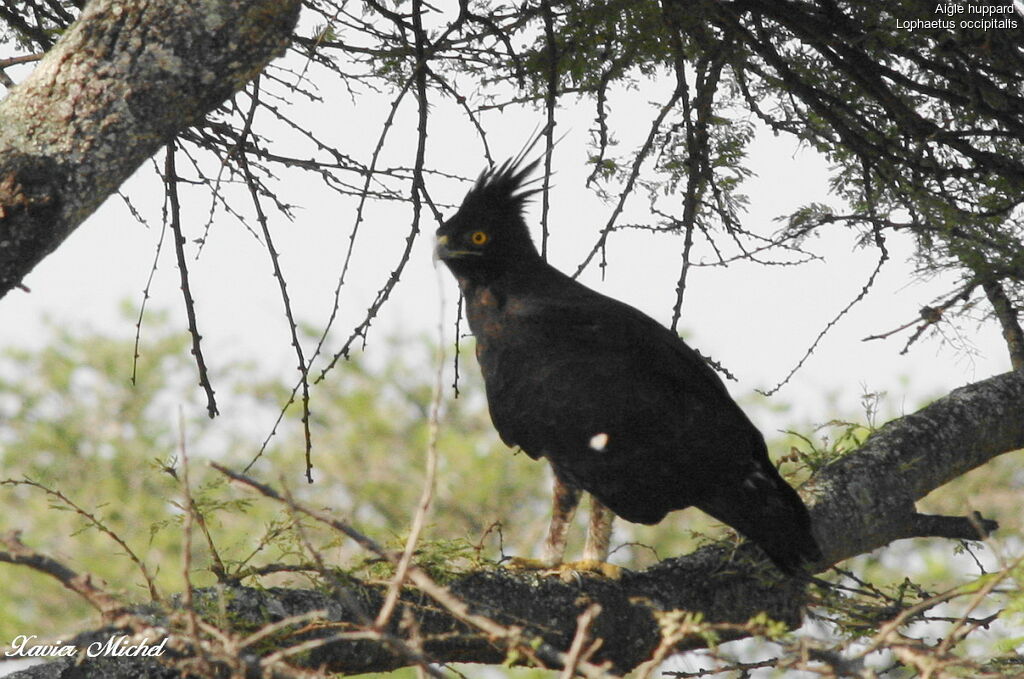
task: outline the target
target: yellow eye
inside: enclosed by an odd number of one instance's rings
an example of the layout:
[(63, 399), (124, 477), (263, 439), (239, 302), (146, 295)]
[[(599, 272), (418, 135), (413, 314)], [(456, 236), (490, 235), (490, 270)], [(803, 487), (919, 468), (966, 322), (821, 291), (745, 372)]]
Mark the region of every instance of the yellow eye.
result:
[(471, 239), (472, 243), (479, 246), (483, 245), (487, 242), (489, 238), (487, 233), (483, 231), (476, 231), (471, 235)]

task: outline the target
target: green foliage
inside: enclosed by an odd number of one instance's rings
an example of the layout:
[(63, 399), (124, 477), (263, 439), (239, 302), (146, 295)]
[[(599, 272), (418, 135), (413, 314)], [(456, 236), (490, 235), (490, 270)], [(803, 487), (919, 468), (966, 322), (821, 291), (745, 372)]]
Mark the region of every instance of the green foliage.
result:
[[(166, 498), (175, 496), (176, 483), (156, 461), (170, 457), (175, 445), (175, 414), (166, 417), (171, 375), (180, 375), (188, 368), (184, 337), (167, 335), (152, 343), (140, 359), (136, 385), (130, 383), (132, 344), (88, 333), (77, 335), (66, 329), (53, 328), (50, 340), (37, 351), (8, 350), (0, 368), (0, 466), (4, 478), (15, 481), (30, 480), (65, 495), (71, 502), (94, 515), (92, 521), (39, 486), (6, 484), (0, 491), (5, 530), (22, 530), (27, 541), (71, 555), (73, 567), (89, 570), (96, 568), (129, 597), (144, 595), (137, 571), (118, 546), (100, 531), (97, 523), (115, 530), (134, 550), (149, 554), (152, 564), (180, 561), (180, 539), (154, 522), (158, 516), (167, 519)], [(69, 598), (60, 586), (24, 569), (3, 566), (6, 581), (34, 585), (0, 589), (0, 637), (13, 638), (13, 633), (24, 633), (25, 625), (54, 619), (73, 620), (87, 617), (89, 610), (83, 603)], [(157, 578), (169, 586), (174, 580), (166, 571)]]
[[(670, 63), (671, 54), (667, 47), (667, 34), (658, 4), (626, 0), (599, 0), (575, 11), (558, 13), (554, 47), (558, 57), (557, 70), (562, 86), (590, 90), (600, 87), (602, 81), (611, 78), (628, 83), (639, 75), (649, 75), (657, 69)], [(524, 65), (537, 95), (542, 97), (550, 67), (550, 48), (543, 33), (538, 33), (536, 40), (524, 55)]]
[[(463, 539), (420, 539), (417, 544), (413, 559), (416, 564), (423, 569), (437, 582), (445, 584), (460, 575), (475, 570), (493, 568), (496, 563), (481, 556), (481, 547)], [(346, 572), (357, 577), (372, 580), (385, 580), (393, 576), (395, 571), (394, 565), (379, 558), (365, 558)], [(405, 538), (384, 546), (397, 552), (405, 548)]]
[(864, 421), (836, 418), (814, 427), (816, 438), (794, 431), (786, 431), (788, 438), (783, 443), (789, 446), (790, 453), (780, 459), (778, 463), (793, 462), (799, 464), (795, 472), (802, 476), (813, 473), (824, 466), (858, 449), (876, 430), (879, 405), (885, 394), (874, 392), (861, 395), (861, 403)]
[(862, 423), (834, 419), (817, 427), (816, 432), (819, 436), (817, 440), (796, 432), (790, 431), (786, 433), (798, 440), (802, 445), (792, 447), (791, 454), (783, 461), (797, 461), (804, 465), (812, 473), (833, 461), (852, 452), (861, 446), (871, 432)]

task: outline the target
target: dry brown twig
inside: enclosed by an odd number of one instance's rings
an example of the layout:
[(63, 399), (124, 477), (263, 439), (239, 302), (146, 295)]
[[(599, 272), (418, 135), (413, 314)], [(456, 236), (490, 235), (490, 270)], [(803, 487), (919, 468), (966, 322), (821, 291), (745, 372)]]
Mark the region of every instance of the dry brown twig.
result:
[(100, 612), (105, 620), (109, 621), (124, 612), (124, 606), (116, 599), (95, 585), (90, 574), (80, 574), (59, 562), (26, 546), (20, 539), (21, 531), (12, 531), (7, 533), (0, 539), (8, 551), (0, 553), (0, 562), (22, 565), (55, 578), (68, 589), (76, 593)]
[[(298, 651), (309, 651), (339, 640), (371, 640), (380, 642), (404, 657), (415, 667), (424, 669), (428, 674), (439, 679), (443, 679), (443, 673), (430, 666), (428, 658), (419, 650), (409, 645), (406, 641), (377, 627), (361, 603), (340, 583), (336, 582), (336, 576), (324, 561), (321, 552), (313, 546), (301, 521), (296, 519), (293, 523), (300, 543), (313, 559), (313, 570), (319, 573), (329, 582), (335, 585), (332, 592), (352, 613), (357, 623), (362, 626), (363, 631), (338, 633), (327, 637), (306, 641), (292, 647)], [(288, 509), (293, 515), (300, 514), (292, 506), (294, 499), (289, 490), (285, 487), (284, 494), (288, 504)], [(281, 656), (294, 654), (289, 651)]]
[(587, 662), (600, 647), (602, 643), (602, 639), (597, 639), (588, 644), (590, 626), (601, 611), (601, 606), (597, 604), (592, 604), (577, 617), (577, 629), (572, 642), (566, 656), (566, 661), (559, 679), (572, 679), (580, 662)]
[(659, 618), (659, 625), (661, 636), (661, 640), (652, 657), (638, 668), (636, 679), (647, 679), (673, 651), (680, 641), (693, 634), (695, 627), (684, 611), (670, 611), (662, 614)]
[[(408, 568), (408, 581), (445, 609), (458, 620), (482, 632), (511, 651), (516, 651), (541, 666), (556, 665), (563, 668), (567, 661), (567, 655), (544, 642), (534, 639), (520, 627), (504, 625), (484, 615), (473, 613), (468, 604), (445, 587), (439, 584), (425, 571), (415, 564), (410, 564)], [(303, 514), (344, 534), (368, 551), (395, 565), (400, 561), (401, 554), (386, 550), (374, 540), (363, 534), (344, 521), (326, 512), (309, 507), (291, 498), (287, 498), (272, 487), (212, 462), (212, 467), (232, 480), (288, 507), (293, 511)], [(578, 673), (589, 679), (611, 679), (612, 675), (604, 667), (580, 660), (577, 667)]]
[(8, 479), (0, 481), (0, 485), (23, 485), (36, 488), (55, 498), (91, 523), (96, 528), (115, 542), (124, 550), (124, 554), (138, 567), (146, 583), (151, 600), (155, 602), (163, 601), (156, 587), (154, 577), (146, 565), (121, 537), (112, 530), (98, 517), (80, 506), (60, 491), (28, 478), (20, 479)]
[(426, 469), (421, 495), (405, 546), (388, 589), (385, 601), (378, 614), (374, 627), (379, 630), (384, 629), (394, 610), (402, 587), (406, 580), (411, 562), (431, 505), (436, 484), (437, 450), (439, 427), (439, 413), (443, 390), (443, 374), (446, 357), (443, 320), (446, 316), (444, 312), (444, 297), (442, 293), (438, 318), (438, 338), (435, 354), (436, 367), (428, 423), (428, 441), (426, 449)]
[(188, 633), (192, 638), (197, 638), (197, 618), (193, 604), (191, 579), (192, 529), (194, 516), (197, 512), (191, 495), (188, 452), (185, 438), (184, 413), (179, 409), (179, 451), (181, 458), (182, 475), (181, 479), (182, 491), (184, 497), (183, 538), (185, 543), (182, 555), (182, 572), (185, 585), (183, 593), (183, 607), (186, 616)]

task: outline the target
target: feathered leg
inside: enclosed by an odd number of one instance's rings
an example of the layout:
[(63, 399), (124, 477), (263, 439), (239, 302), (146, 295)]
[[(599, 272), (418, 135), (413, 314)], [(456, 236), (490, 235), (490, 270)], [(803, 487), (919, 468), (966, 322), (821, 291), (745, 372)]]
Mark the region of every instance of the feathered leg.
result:
[(545, 543), (543, 561), (550, 567), (558, 566), (563, 562), (566, 546), (568, 529), (571, 524), (576, 512), (582, 492), (579, 488), (565, 482), (555, 473), (553, 492), (552, 516), (547, 539)]
[(591, 495), (591, 513), (583, 559), (575, 562), (564, 562), (568, 531), (571, 525), (582, 495), (581, 489), (559, 478), (556, 473), (553, 490), (552, 517), (542, 559), (538, 560), (518, 558), (512, 558), (509, 563), (510, 568), (541, 569), (560, 576), (563, 580), (569, 582), (580, 577), (580, 572), (596, 573), (611, 578), (621, 577), (621, 568), (604, 562), (608, 554), (611, 531), (614, 514)]
[(613, 523), (615, 516), (613, 512), (605, 506), (595, 497), (591, 495), (590, 517), (582, 561), (605, 562), (608, 556)]
[(599, 574), (609, 578), (616, 579), (621, 578), (621, 568), (607, 562), (613, 523), (615, 514), (595, 497), (590, 494), (590, 516), (584, 549), (581, 561), (562, 564), (561, 572), (563, 580), (568, 580), (570, 575), (581, 571)]

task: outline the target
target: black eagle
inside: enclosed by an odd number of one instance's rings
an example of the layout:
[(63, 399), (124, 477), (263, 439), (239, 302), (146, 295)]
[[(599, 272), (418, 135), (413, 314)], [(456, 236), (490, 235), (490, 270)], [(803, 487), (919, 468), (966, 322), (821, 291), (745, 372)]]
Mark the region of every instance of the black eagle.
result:
[(539, 161), (524, 165), (523, 155), (483, 172), (458, 209), (437, 231), (436, 254), (454, 274), (463, 293), (494, 426), (507, 446), (518, 446), (534, 459), (547, 458), (556, 478), (553, 516), (544, 559), (551, 566), (563, 563), (566, 530), (583, 491), (592, 495), (592, 512), (583, 561), (606, 560), (613, 513), (628, 521), (654, 525), (670, 511), (696, 506), (757, 543), (783, 572), (793, 574), (804, 564), (822, 559), (805, 505), (770, 462), (763, 437), (729, 395), (722, 381), (706, 362), (677, 335), (637, 309), (592, 290), (545, 263), (535, 247), (522, 214), (525, 201), (539, 190), (523, 185)]

